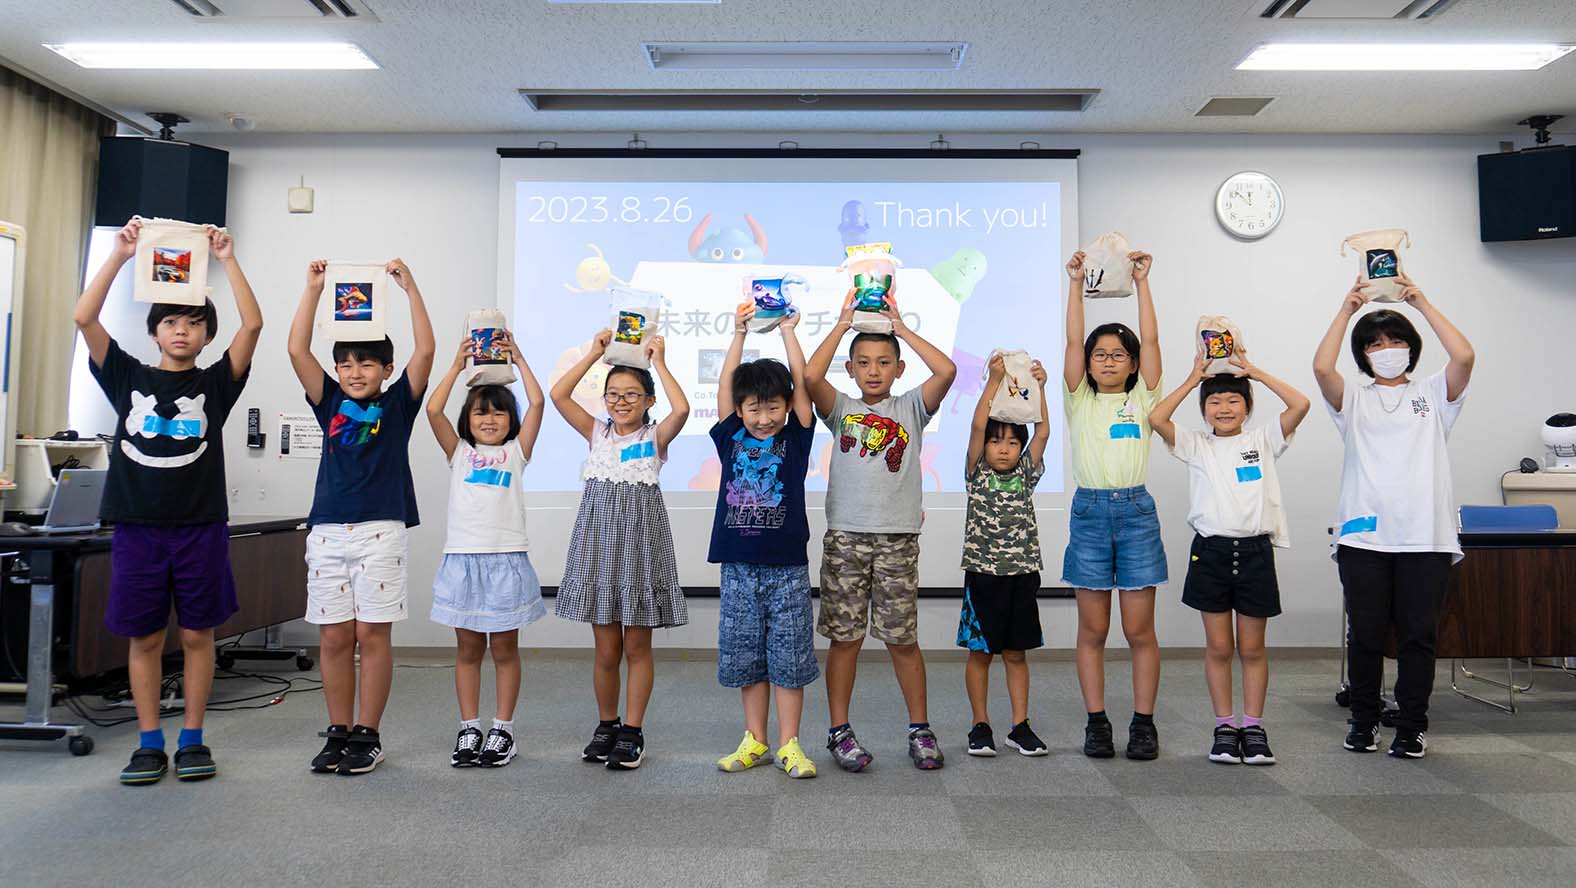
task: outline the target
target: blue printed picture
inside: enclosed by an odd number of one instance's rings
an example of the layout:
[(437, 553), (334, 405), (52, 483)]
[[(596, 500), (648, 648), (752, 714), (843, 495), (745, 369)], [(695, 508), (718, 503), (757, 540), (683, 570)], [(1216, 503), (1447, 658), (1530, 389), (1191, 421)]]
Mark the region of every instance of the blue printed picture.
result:
[(503, 345), (503, 331), (498, 328), (480, 328), (469, 331), (475, 356), (474, 365), (495, 365), (509, 363), (508, 355)]
[(1397, 255), (1393, 250), (1383, 249), (1368, 250), (1366, 254), (1368, 273), (1369, 279), (1394, 278), (1399, 275)]
[(334, 301), (334, 321), (370, 321), (373, 310), (373, 290), (370, 282), (341, 282), (335, 284)]

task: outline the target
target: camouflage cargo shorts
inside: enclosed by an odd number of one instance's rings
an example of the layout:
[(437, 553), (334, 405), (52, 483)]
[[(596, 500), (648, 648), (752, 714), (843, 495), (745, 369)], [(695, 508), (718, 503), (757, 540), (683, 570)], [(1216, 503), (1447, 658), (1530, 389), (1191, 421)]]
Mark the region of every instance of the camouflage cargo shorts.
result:
[(858, 641), (867, 633), (884, 643), (917, 644), (918, 534), (897, 533), (863, 533), (829, 530), (825, 535), (820, 577), (820, 609), (816, 631), (834, 641)]

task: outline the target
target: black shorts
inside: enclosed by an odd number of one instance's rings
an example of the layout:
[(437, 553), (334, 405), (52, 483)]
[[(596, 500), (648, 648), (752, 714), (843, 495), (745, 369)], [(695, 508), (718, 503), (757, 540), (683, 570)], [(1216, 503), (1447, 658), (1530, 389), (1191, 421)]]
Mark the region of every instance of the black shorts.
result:
[(1200, 611), (1214, 613), (1234, 611), (1245, 616), (1264, 618), (1274, 617), (1281, 613), (1280, 597), (1270, 536), (1239, 538), (1195, 536), (1191, 546), (1189, 563), (1182, 598), (1184, 604)]
[(1027, 650), (1042, 647), (1044, 643), (1038, 612), (1038, 594), (1041, 584), (1039, 572), (1001, 576), (966, 571), (965, 586), (956, 644), (972, 651), (997, 654), (1005, 650)]

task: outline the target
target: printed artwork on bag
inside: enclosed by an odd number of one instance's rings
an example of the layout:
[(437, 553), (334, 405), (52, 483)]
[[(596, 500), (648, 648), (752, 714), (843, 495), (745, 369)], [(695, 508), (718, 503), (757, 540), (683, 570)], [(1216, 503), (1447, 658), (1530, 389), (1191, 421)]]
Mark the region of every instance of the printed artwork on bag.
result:
[(370, 321), (373, 313), (373, 288), (371, 282), (337, 282), (334, 288), (334, 304), (333, 321)]
[(1396, 278), (1399, 273), (1399, 264), (1395, 250), (1383, 249), (1373, 249), (1366, 251), (1366, 260), (1369, 278), (1373, 279), (1384, 278)]
[(376, 401), (364, 407), (347, 398), (341, 403), (337, 412), (330, 422), (327, 440), (330, 449), (339, 446), (354, 448), (375, 440), (380, 430), (382, 409), (380, 401)]
[(778, 476), (787, 458), (788, 442), (779, 435), (765, 440), (756, 439), (741, 428), (732, 436), (733, 446), (731, 457), (732, 479), (726, 484), (725, 499), (728, 507), (723, 526), (750, 536), (761, 530), (778, 529), (785, 525), (788, 510), (784, 504), (784, 483)]
[(191, 250), (156, 246), (153, 249), (153, 261), (152, 280), (160, 283), (190, 284)]
[[(130, 394), (130, 406), (124, 426), (125, 433), (120, 442), (121, 451), (126, 457), (143, 466), (160, 469), (179, 468), (195, 462), (207, 450), (206, 431), (205, 395), (201, 394), (194, 398), (179, 397), (171, 404), (160, 404), (156, 395), (146, 395), (134, 390)], [(187, 443), (196, 439), (196, 446)]]
[(508, 462), (508, 455), (502, 452), (489, 455), (483, 454), (473, 449), (468, 452), (469, 469), (463, 483), (505, 488), (510, 486), (513, 473), (500, 467)]
[(869, 273), (859, 273), (854, 275), (853, 280), (856, 301), (855, 310), (869, 312), (879, 312), (884, 309), (886, 295), (891, 288), (893, 279), (891, 274), (878, 275)]
[(906, 429), (899, 423), (892, 419), (871, 413), (845, 414), (840, 425), (839, 445), (842, 452), (849, 452), (855, 443), (859, 444), (859, 457), (881, 455), (889, 472), (896, 473), (900, 471), (910, 436)]
[(475, 353), (472, 359), (473, 365), (500, 365), (509, 363), (508, 353), (503, 344), (503, 330), (496, 328), (480, 328), (470, 330), (471, 343)]
[(619, 311), (617, 327), (614, 333), (614, 339), (619, 342), (637, 346), (641, 344), (644, 331), (647, 322), (644, 315), (628, 311)]
[(1030, 400), (1030, 390), (1028, 386), (1022, 384), (1016, 375), (1009, 375), (1006, 380), (1004, 390), (1008, 398), (1016, 400), (1022, 400), (1026, 402)]
[(1234, 352), (1234, 338), (1229, 331), (1207, 329), (1200, 332), (1204, 356), (1210, 359), (1222, 359), (1229, 358)]

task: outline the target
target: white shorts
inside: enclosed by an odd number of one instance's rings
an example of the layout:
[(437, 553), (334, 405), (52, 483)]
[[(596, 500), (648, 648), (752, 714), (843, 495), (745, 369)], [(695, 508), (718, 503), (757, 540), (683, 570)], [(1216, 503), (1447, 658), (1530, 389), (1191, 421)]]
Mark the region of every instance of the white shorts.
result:
[(314, 624), (334, 624), (353, 620), (372, 623), (391, 623), (406, 619), (407, 527), (399, 520), (379, 520), (350, 524), (322, 524), (312, 527), (308, 535), (305, 558), (308, 569), (306, 622)]

